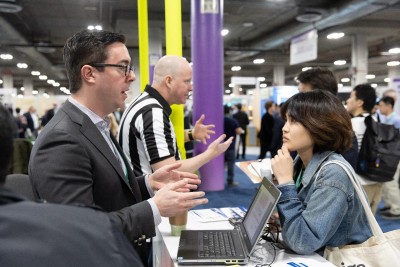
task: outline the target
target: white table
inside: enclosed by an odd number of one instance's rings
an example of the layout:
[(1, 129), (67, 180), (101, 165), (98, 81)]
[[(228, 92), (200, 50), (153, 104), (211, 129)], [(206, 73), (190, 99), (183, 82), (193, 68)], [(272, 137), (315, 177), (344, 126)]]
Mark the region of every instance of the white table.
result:
[[(259, 246), (252, 255), (265, 260), (265, 263), (269, 263), (273, 259), (274, 251), (276, 251), (276, 255), (274, 263), (270, 266), (276, 267), (283, 266), (288, 267), (292, 266), (293, 267), (335, 267), (331, 263), (327, 262), (324, 258), (317, 254), (309, 255), (300, 255), (287, 253), (283, 250), (274, 250), (270, 244), (265, 242)], [(168, 218), (163, 218), (162, 221), (157, 230), (157, 236), (153, 238), (153, 266), (172, 267), (178, 266), (176, 259), (179, 242), (179, 237), (171, 236), (171, 231)], [(187, 229), (205, 230), (214, 229), (233, 229), (233, 228), (228, 221), (212, 222), (205, 223), (196, 221), (194, 217), (189, 212), (188, 217)], [(250, 261), (252, 262), (245, 266), (254, 266), (258, 263), (263, 263), (261, 262)]]

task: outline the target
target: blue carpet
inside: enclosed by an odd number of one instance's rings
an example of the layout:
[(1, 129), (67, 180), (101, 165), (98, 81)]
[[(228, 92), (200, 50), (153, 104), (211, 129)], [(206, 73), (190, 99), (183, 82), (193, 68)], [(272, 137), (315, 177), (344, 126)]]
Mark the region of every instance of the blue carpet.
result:
[[(225, 207), (245, 207), (247, 208), (250, 204), (253, 197), (256, 192), (257, 184), (253, 184), (247, 176), (235, 165), (235, 172), (234, 181), (239, 182), (239, 186), (225, 187), (225, 190), (219, 191), (212, 191), (206, 192), (206, 196), (209, 200), (208, 204), (198, 206), (194, 209), (218, 208)], [(392, 231), (390, 230), (400, 229), (400, 220), (388, 220), (384, 219), (377, 213), (376, 218), (383, 232)], [(258, 157), (255, 155), (247, 155), (246, 160), (254, 160)], [(383, 205), (381, 203), (380, 207)]]

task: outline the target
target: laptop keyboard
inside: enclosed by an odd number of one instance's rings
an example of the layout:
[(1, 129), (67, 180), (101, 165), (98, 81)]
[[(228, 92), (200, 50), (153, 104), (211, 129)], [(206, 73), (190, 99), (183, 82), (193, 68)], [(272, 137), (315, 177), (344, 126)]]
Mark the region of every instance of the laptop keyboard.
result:
[(199, 232), (199, 257), (208, 257), (206, 258), (215, 257), (223, 257), (236, 256), (236, 251), (235, 253), (232, 237), (232, 233), (228, 231), (226, 232), (207, 231)]

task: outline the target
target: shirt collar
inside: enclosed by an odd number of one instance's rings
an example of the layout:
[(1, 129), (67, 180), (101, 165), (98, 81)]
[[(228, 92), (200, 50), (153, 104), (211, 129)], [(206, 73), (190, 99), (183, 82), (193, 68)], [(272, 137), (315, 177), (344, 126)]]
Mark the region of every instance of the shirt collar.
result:
[(108, 117), (104, 118), (104, 119), (99, 116), (88, 108), (80, 103), (71, 96), (68, 99), (69, 102), (75, 106), (89, 117), (92, 122), (100, 129), (104, 129), (102, 130), (108, 129), (109, 123), (110, 123)]
[(156, 99), (162, 106), (165, 111), (166, 113), (167, 111), (168, 116), (171, 114), (172, 110), (169, 104), (168, 103), (161, 95), (158, 91), (149, 85), (146, 85), (145, 91), (150, 95)]

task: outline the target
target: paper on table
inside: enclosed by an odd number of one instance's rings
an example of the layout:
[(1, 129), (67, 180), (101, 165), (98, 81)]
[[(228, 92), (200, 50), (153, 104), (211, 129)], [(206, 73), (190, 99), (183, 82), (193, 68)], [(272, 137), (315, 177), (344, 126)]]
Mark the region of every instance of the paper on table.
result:
[(270, 170), (272, 175), (271, 160), (267, 158), (262, 160), (248, 161), (236, 162), (236, 164), (250, 179), (253, 183), (260, 183), (262, 180), (262, 173), (263, 173), (262, 169), (265, 170)]
[(215, 208), (207, 209), (191, 210), (189, 211), (190, 213), (195, 215), (196, 220), (200, 222), (211, 222), (228, 220), (230, 218), (243, 218), (246, 212), (246, 209), (242, 207), (228, 207), (224, 208)]

